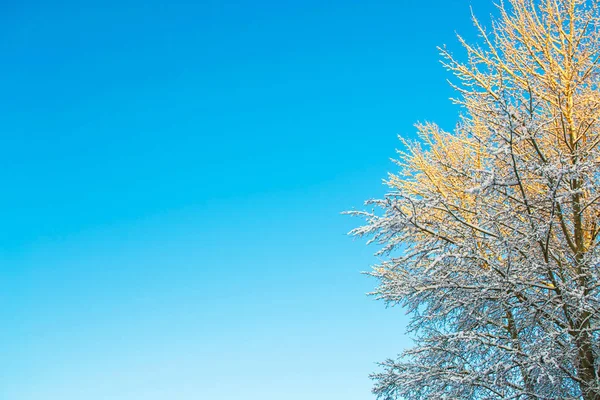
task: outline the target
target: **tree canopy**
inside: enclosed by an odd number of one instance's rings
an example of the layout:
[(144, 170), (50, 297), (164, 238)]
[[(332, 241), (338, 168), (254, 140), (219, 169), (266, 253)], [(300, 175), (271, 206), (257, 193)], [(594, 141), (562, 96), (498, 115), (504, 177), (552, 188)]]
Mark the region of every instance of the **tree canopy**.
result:
[(398, 357), (381, 363), (382, 369), (374, 375), (374, 392), (382, 399), (569, 399), (600, 400), (600, 219), (600, 67), (600, 17), (595, 0), (512, 0), (498, 6), (499, 14), (488, 31), (474, 18), (482, 44), (470, 45), (459, 37), (468, 57), (463, 62), (441, 48), (445, 67), (455, 75), (456, 100), (464, 109), (455, 130), (447, 133), (432, 123), (418, 124), (419, 141), (405, 141), (397, 161), (398, 171), (387, 178), (388, 193), (383, 199), (367, 201), (376, 210), (350, 212), (365, 219), (365, 225), (350, 232), (381, 245), (381, 263), (368, 272), (380, 281), (373, 294), (390, 305), (404, 305), (412, 317), (409, 327), (417, 343)]

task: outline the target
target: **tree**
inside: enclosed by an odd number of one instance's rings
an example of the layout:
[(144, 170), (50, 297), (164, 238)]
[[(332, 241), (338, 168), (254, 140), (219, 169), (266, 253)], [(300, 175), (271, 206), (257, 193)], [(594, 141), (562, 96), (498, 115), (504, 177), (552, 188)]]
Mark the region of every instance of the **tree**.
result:
[(365, 225), (350, 232), (381, 245), (382, 262), (368, 273), (380, 281), (373, 294), (388, 304), (405, 306), (412, 317), (408, 330), (414, 334), (416, 345), (395, 359), (381, 363), (383, 369), (372, 376), (376, 383), (373, 391), (382, 399), (600, 399), (600, 150), (600, 20), (596, 1), (568, 0), (509, 0), (509, 5), (499, 4), (499, 16), (488, 33), (474, 17), (483, 45), (474, 47), (458, 37), (467, 53), (466, 62), (459, 61), (443, 48), (444, 66), (459, 79), (455, 86), (464, 112), (454, 132), (445, 132), (432, 123), (417, 125), (420, 141), (404, 143), (406, 149), (399, 153), (399, 173), (390, 174), (386, 183), (390, 190), (383, 199), (366, 202), (376, 207), (376, 212), (350, 211), (366, 220)]

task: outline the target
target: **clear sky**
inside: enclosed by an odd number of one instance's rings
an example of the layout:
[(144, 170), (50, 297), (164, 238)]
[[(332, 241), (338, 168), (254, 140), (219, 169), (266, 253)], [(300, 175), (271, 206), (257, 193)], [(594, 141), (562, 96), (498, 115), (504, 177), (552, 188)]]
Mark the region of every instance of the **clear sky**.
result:
[[(360, 274), (376, 261), (371, 248), (344, 235), (361, 221), (339, 214), (383, 193), (381, 181), (391, 170), (398, 133), (411, 138), (415, 121), (432, 120), (451, 130), (459, 110), (447, 100), (453, 94), (445, 80), (450, 77), (438, 62), (437, 44), (457, 49), (454, 31), (474, 39), (468, 2), (440, 0), (176, 1), (139, 0), (75, 1), (4, 1), (0, 3), (0, 221), (0, 400), (282, 400), (369, 399), (374, 363), (397, 354), (407, 345), (404, 313), (365, 296), (376, 282)], [(491, 1), (473, 0), (474, 11), (486, 20), (492, 10)]]

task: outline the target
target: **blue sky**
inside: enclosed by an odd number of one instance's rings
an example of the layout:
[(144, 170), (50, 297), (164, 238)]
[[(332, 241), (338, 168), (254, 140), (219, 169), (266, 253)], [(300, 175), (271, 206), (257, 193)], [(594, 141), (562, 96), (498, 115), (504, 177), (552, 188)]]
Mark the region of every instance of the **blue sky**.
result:
[[(276, 400), (371, 399), (368, 374), (376, 369), (374, 362), (393, 356), (409, 344), (402, 309), (389, 309), (365, 295), (376, 283), (359, 273), (374, 263), (373, 249), (344, 235), (361, 221), (339, 214), (383, 193), (381, 180), (391, 170), (398, 133), (411, 138), (416, 121), (433, 120), (450, 130), (460, 110), (447, 101), (452, 93), (445, 80), (451, 77), (439, 64), (436, 46), (446, 44), (457, 50), (454, 31), (475, 39), (467, 2), (427, 1), (179, 1), (2, 2), (0, 17), (0, 179), (3, 189), (0, 199), (0, 317), (3, 322), (0, 332), (0, 400), (144, 400), (165, 399)], [(492, 10), (491, 1), (472, 1), (475, 12), (485, 21)]]

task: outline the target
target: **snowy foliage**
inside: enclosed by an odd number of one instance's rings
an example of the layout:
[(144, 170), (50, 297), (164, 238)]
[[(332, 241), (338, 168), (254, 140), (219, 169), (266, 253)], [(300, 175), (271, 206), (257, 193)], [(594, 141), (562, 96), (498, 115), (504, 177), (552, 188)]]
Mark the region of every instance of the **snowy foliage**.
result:
[(442, 49), (446, 67), (459, 79), (456, 85), (465, 113), (455, 131), (448, 134), (432, 124), (418, 125), (419, 142), (404, 142), (406, 150), (399, 153), (399, 172), (386, 180), (391, 192), (383, 199), (366, 202), (378, 211), (349, 213), (366, 219), (365, 225), (350, 232), (380, 245), (382, 262), (369, 273), (380, 281), (373, 294), (389, 304), (405, 306), (412, 317), (409, 329), (416, 339), (416, 345), (396, 358), (381, 362), (381, 370), (374, 375), (374, 391), (380, 399), (600, 399), (600, 131), (600, 69), (598, 63), (600, 44), (600, 21), (595, 2), (576, 0), (510, 0), (509, 6), (499, 5), (500, 16), (489, 33), (475, 20), (484, 44), (481, 48), (462, 42), (469, 60), (462, 64)]

